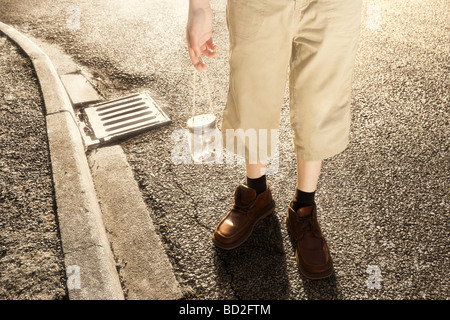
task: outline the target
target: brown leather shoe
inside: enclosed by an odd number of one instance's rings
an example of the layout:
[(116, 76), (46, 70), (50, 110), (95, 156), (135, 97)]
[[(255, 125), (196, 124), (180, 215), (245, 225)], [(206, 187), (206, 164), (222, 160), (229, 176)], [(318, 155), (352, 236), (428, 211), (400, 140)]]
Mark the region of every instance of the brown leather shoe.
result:
[(215, 245), (223, 249), (232, 249), (237, 247), (244, 243), (250, 236), (256, 223), (269, 215), (274, 211), (275, 205), (271, 192), (268, 185), (266, 190), (257, 196), (255, 190), (250, 188), (245, 185), (239, 185), (235, 191), (233, 199), (233, 205), (231, 209), (228, 213), (217, 226), (212, 236), (212, 239)]
[(289, 231), (295, 240), (296, 246), (295, 254), (298, 266), (303, 275), (310, 279), (320, 279), (330, 277), (333, 273), (333, 266), (327, 243), (323, 235), (317, 220), (316, 204), (312, 206), (304, 207), (295, 212), (289, 207), (286, 219), (286, 224)]

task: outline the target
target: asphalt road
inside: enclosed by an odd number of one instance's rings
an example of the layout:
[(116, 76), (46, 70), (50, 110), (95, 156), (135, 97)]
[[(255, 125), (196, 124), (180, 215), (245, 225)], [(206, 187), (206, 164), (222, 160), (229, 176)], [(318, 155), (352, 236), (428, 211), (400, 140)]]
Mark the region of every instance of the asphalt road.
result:
[[(126, 1), (10, 1), (0, 0), (0, 20), (36, 37), (58, 44), (97, 77), (99, 89), (108, 97), (148, 89), (173, 120), (171, 125), (141, 135), (123, 142), (123, 146), (180, 282), (187, 297), (197, 299), (441, 299), (449, 297), (449, 144), (448, 110), (449, 106), (449, 1), (385, 0), (364, 1), (362, 28), (353, 86), (351, 143), (346, 151), (324, 162), (317, 193), (319, 219), (330, 246), (337, 275), (327, 280), (311, 281), (302, 277), (297, 269), (292, 246), (284, 222), (288, 202), (293, 195), (296, 170), (289, 126), (287, 94), (282, 108), (280, 134), (280, 158), (278, 171), (268, 177), (278, 206), (274, 215), (260, 223), (247, 243), (236, 250), (225, 252), (215, 248), (210, 240), (211, 233), (231, 205), (232, 192), (245, 173), (240, 164), (190, 165), (173, 163), (171, 153), (177, 142), (171, 140), (172, 133), (183, 127), (191, 114), (192, 73), (184, 39), (187, 16), (187, 0)], [(228, 86), (228, 34), (225, 21), (225, 1), (213, 1), (215, 42), (219, 46), (218, 57), (210, 61), (209, 79), (211, 83), (215, 111), (220, 120)], [(199, 87), (199, 106), (206, 106), (206, 89)], [(375, 270), (379, 271), (379, 290), (376, 286)], [(78, 29), (76, 16), (80, 17)]]

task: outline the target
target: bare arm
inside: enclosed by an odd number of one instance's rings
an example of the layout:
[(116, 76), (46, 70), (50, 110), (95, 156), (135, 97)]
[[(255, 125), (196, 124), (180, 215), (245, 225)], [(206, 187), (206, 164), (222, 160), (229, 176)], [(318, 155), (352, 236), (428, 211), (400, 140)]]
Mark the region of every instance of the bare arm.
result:
[(203, 54), (208, 57), (214, 57), (217, 53), (213, 51), (218, 47), (213, 43), (212, 36), (212, 24), (213, 16), (210, 4), (210, 0), (189, 0), (189, 10), (188, 21), (186, 29), (186, 36), (190, 58), (195, 68), (199, 71), (206, 69), (207, 65), (202, 60), (201, 55)]

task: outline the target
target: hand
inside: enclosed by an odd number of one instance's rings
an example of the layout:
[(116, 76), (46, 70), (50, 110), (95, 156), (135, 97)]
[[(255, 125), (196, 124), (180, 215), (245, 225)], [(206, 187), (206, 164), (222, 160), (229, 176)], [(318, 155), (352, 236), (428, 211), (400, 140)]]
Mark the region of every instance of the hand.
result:
[(207, 65), (203, 61), (201, 57), (202, 54), (208, 57), (215, 57), (217, 46), (213, 44), (212, 35), (212, 26), (213, 14), (209, 4), (209, 0), (190, 0), (188, 21), (186, 29), (186, 36), (190, 58), (195, 68), (199, 71), (207, 69)]

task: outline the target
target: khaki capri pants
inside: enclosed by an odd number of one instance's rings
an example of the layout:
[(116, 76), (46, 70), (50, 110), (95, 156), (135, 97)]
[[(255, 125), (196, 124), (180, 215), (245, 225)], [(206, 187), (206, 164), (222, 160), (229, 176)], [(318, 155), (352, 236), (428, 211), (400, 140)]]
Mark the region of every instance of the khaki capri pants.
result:
[[(225, 148), (235, 153), (240, 152), (238, 146), (245, 146), (245, 158), (253, 163), (266, 160), (274, 155), (277, 139), (270, 133), (278, 130), (288, 74), (289, 79), (290, 123), (294, 133), (293, 138), (295, 154), (305, 161), (326, 159), (343, 151), (348, 145), (351, 119), (350, 106), (352, 72), (357, 49), (360, 27), (362, 0), (227, 0), (227, 22), (230, 38), (230, 49), (229, 56), (230, 72), (229, 87), (226, 106), (223, 112), (222, 134)], [(252, 152), (256, 147), (256, 157)]]

